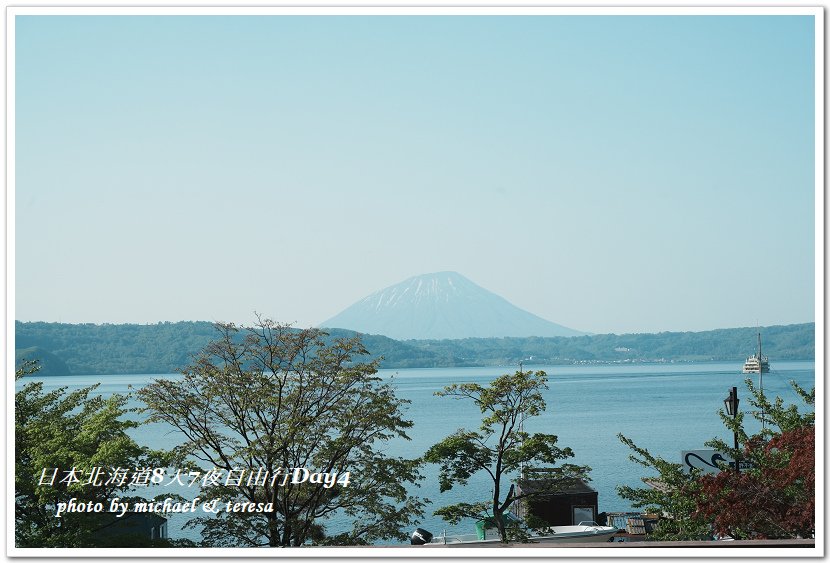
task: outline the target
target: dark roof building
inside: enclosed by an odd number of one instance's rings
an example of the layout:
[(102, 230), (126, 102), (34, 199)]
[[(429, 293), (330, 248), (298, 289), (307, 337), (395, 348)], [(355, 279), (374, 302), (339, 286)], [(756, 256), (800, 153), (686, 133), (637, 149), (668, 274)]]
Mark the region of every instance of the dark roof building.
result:
[[(515, 513), (534, 527), (576, 525), (582, 522), (591, 522), (596, 521), (598, 512), (598, 492), (580, 480), (564, 484), (555, 478), (547, 478), (538, 474), (540, 478), (532, 479), (520, 479), (516, 485), (516, 496), (532, 492), (533, 496), (520, 500)], [(540, 526), (532, 525), (537, 522)]]

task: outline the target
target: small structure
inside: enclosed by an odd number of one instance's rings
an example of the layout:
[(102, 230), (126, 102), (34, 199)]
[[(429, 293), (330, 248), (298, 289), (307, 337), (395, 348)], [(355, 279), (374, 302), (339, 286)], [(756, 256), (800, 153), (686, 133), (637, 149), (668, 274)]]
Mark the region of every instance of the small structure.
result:
[(520, 479), (516, 485), (516, 494), (539, 493), (521, 500), (516, 510), (517, 514), (526, 521), (532, 521), (541, 520), (546, 526), (559, 526), (576, 525), (582, 522), (591, 522), (596, 521), (598, 510), (598, 492), (581, 480), (562, 486), (555, 478), (545, 477), (543, 472), (536, 471), (533, 479)]

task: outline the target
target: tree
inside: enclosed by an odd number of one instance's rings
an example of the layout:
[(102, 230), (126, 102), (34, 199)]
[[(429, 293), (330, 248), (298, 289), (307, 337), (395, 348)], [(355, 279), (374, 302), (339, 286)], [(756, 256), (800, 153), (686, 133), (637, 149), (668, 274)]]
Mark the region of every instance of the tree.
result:
[(685, 473), (681, 464), (670, 462), (658, 456), (654, 456), (647, 450), (636, 445), (631, 439), (619, 433), (618, 438), (633, 451), (629, 456), (630, 460), (642, 466), (656, 471), (659, 477), (642, 479), (647, 483), (646, 487), (621, 486), (616, 488), (620, 497), (632, 501), (633, 508), (642, 508), (651, 513), (656, 513), (662, 515), (649, 539), (666, 541), (679, 540), (693, 540), (710, 539), (710, 524), (702, 517), (696, 513), (695, 495), (699, 485), (695, 474)]
[[(732, 417), (721, 411), (720, 416), (726, 427), (738, 436), (738, 450), (720, 439), (709, 440), (705, 445), (736, 459), (749, 462), (750, 467), (737, 472), (726, 467), (720, 473), (703, 475), (696, 471), (685, 473), (679, 464), (668, 462), (651, 454), (621, 434), (620, 439), (636, 453), (630, 459), (656, 471), (659, 476), (645, 481), (651, 484), (650, 488), (618, 487), (619, 496), (633, 501), (633, 506), (664, 515), (651, 538), (683, 540), (710, 538), (715, 535), (733, 537), (739, 539), (808, 537), (815, 532), (815, 450), (814, 411), (800, 412), (796, 405), (784, 406), (783, 400), (778, 396), (773, 403), (747, 378), (752, 417), (765, 422), (764, 430), (753, 436), (747, 435), (744, 426), (744, 412)], [(808, 407), (814, 406), (815, 390), (808, 392), (791, 381), (794, 390)]]
[[(202, 525), (205, 546), (298, 546), (309, 542), (325, 544), (367, 544), (379, 539), (408, 537), (400, 530), (422, 515), (423, 502), (409, 494), (406, 486), (419, 480), (418, 462), (384, 455), (382, 445), (393, 438), (409, 439), (405, 432), (413, 425), (401, 415), (406, 401), (396, 398), (392, 386), (376, 376), (377, 362), (362, 363), (355, 360), (368, 353), (357, 337), (325, 344), (326, 333), (316, 329), (299, 330), (261, 318), (254, 327), (241, 328), (231, 324), (217, 323), (219, 337), (205, 348), (184, 371), (182, 380), (158, 380), (138, 391), (154, 421), (164, 421), (178, 429), (187, 441), (175, 450), (181, 464), (201, 464), (201, 471), (220, 471), (227, 477), (202, 493), (205, 500), (259, 504), (263, 512), (221, 512), (214, 517), (193, 519), (188, 525)], [(335, 514), (351, 518), (352, 526), (332, 537), (326, 537), (325, 520)], [(242, 479), (230, 481), (231, 474)]]
[(710, 521), (716, 534), (741, 539), (758, 539), (812, 537), (815, 527), (815, 429), (810, 426), (785, 431), (768, 442), (758, 439), (748, 441), (744, 450), (744, 459), (751, 459), (755, 467), (738, 472), (727, 470), (714, 475), (702, 476), (697, 494), (692, 497), (698, 514)]
[(541, 415), (547, 407), (541, 392), (548, 388), (545, 371), (519, 372), (502, 375), (485, 387), (476, 383), (452, 384), (435, 395), (471, 400), (479, 407), (483, 417), (479, 431), (460, 429), (429, 449), (424, 456), (424, 461), (440, 464), (439, 483), (442, 493), (457, 484), (465, 485), (473, 474), (483, 471), (493, 480), (493, 499), (475, 503), (460, 503), (439, 509), (434, 513), (453, 523), (457, 523), (463, 518), (481, 518), (485, 512), (491, 513), (503, 543), (509, 540), (505, 514), (514, 503), (527, 497), (548, 494), (572, 485), (578, 480), (587, 479), (588, 467), (569, 464), (546, 468), (550, 486), (530, 493), (517, 494), (514, 486), (510, 486), (503, 498), (503, 479), (515, 474), (522, 468), (529, 472), (539, 468), (539, 464), (553, 464), (574, 455), (570, 448), (558, 448), (556, 435), (537, 433), (531, 435), (522, 429), (522, 423), (526, 418)]
[[(740, 472), (723, 471), (715, 475), (700, 476), (700, 485), (693, 496), (696, 506), (696, 514), (710, 520), (715, 534), (740, 539), (810, 537), (815, 533), (815, 444), (814, 411), (800, 412), (795, 404), (784, 407), (782, 398), (778, 397), (771, 404), (763, 392), (755, 388), (751, 380), (747, 380), (753, 416), (766, 422), (761, 433), (748, 437), (743, 429), (742, 418), (735, 420), (721, 413), (724, 423), (739, 435), (740, 451), (736, 451), (722, 440), (712, 440), (706, 445), (750, 462), (750, 467)], [(815, 389), (807, 392), (792, 381), (792, 387), (806, 405), (814, 407)]]
[[(126, 432), (139, 424), (124, 418), (126, 397), (117, 394), (107, 399), (91, 395), (97, 385), (66, 393), (66, 387), (44, 393), (42, 382), (30, 382), (15, 393), (15, 543), (17, 547), (93, 547), (119, 544), (115, 538), (102, 532), (118, 522), (107, 510), (110, 498), (117, 496), (126, 499), (131, 483), (108, 482), (104, 475), (87, 485), (93, 472), (117, 467), (133, 469), (152, 465), (151, 452), (137, 445)], [(102, 512), (64, 512), (58, 519), (55, 512), (60, 503), (67, 503), (74, 498), (77, 504), (100, 503), (106, 507)], [(16, 373), (17, 379), (36, 372), (39, 366), (34, 362), (24, 361)]]

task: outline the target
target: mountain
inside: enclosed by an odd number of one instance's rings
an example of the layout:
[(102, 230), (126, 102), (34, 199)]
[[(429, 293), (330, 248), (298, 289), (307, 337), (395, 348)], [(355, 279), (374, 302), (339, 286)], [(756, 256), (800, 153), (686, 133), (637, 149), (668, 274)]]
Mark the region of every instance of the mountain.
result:
[(413, 277), (367, 296), (320, 325), (324, 327), (349, 329), (368, 334), (380, 334), (397, 340), (416, 339), (460, 339), (464, 338), (573, 336), (585, 334), (541, 318), (511, 304), (503, 298), (479, 286), (457, 272), (437, 272)]

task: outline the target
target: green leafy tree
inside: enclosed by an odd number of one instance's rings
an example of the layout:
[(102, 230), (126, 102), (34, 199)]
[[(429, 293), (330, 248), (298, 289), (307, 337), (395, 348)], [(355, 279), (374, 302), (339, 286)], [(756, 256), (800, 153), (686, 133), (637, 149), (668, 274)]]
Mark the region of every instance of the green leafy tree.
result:
[[(263, 512), (247, 513), (221, 512), (215, 517), (194, 519), (187, 525), (202, 526), (205, 546), (299, 546), (307, 543), (357, 545), (390, 538), (403, 540), (408, 536), (402, 530), (423, 514), (423, 501), (409, 494), (406, 486), (419, 481), (419, 462), (385, 455), (383, 445), (393, 438), (405, 438), (412, 423), (402, 416), (406, 401), (396, 398), (393, 387), (376, 376), (377, 362), (357, 361), (368, 353), (358, 338), (338, 339), (327, 345), (324, 332), (316, 329), (299, 330), (261, 318), (254, 327), (241, 328), (231, 324), (217, 324), (218, 336), (183, 372), (182, 380), (158, 380), (138, 391), (154, 421), (163, 421), (177, 428), (186, 440), (175, 452), (181, 464), (197, 463), (203, 471), (217, 470), (242, 477), (241, 481), (223, 481), (203, 491), (205, 499), (263, 504)], [(326, 533), (325, 521), (334, 514), (347, 517), (352, 525), (334, 535)], [(303, 470), (337, 477), (336, 484), (305, 480)]]
[(689, 474), (684, 471), (681, 464), (670, 462), (658, 456), (654, 456), (647, 450), (636, 445), (631, 439), (619, 433), (618, 438), (633, 451), (628, 458), (636, 463), (657, 473), (657, 477), (642, 479), (647, 483), (646, 487), (621, 486), (617, 488), (619, 496), (632, 502), (633, 508), (640, 508), (650, 513), (662, 515), (649, 539), (666, 541), (679, 540), (694, 540), (709, 539), (711, 535), (709, 522), (696, 512), (695, 496), (699, 487), (696, 474)]
[(644, 479), (650, 486), (643, 488), (624, 486), (617, 489), (621, 497), (632, 501), (634, 507), (657, 513), (663, 516), (651, 538), (659, 540), (684, 540), (707, 539), (715, 535), (727, 535), (740, 539), (809, 537), (815, 530), (815, 487), (814, 458), (815, 454), (814, 413), (815, 390), (807, 391), (791, 381), (792, 387), (809, 409), (801, 412), (795, 404), (786, 406), (779, 396), (772, 401), (747, 378), (751, 416), (765, 423), (761, 432), (750, 437), (744, 428), (744, 411), (733, 417), (720, 410), (720, 417), (729, 431), (738, 434), (738, 449), (721, 439), (709, 440), (705, 445), (750, 465), (738, 472), (725, 466), (721, 473), (703, 475), (696, 470), (686, 473), (680, 464), (672, 463), (651, 454), (623, 435), (618, 436), (633, 452), (631, 459), (657, 473), (656, 477)]
[[(527, 418), (541, 415), (547, 407), (541, 392), (548, 388), (546, 375), (544, 371), (528, 372), (519, 371), (514, 374), (501, 375), (487, 386), (471, 383), (449, 385), (435, 395), (453, 397), (474, 402), (484, 416), (477, 431), (460, 429), (433, 446), (424, 455), (424, 461), (440, 465), (439, 484), (442, 493), (457, 485), (465, 485), (473, 474), (484, 471), (493, 482), (493, 495), (491, 499), (474, 503), (461, 503), (441, 508), (434, 513), (455, 524), (465, 518), (479, 519), (491, 514), (503, 542), (510, 540), (505, 514), (513, 504), (527, 497), (548, 494), (571, 486), (579, 480), (587, 479), (588, 467), (569, 464), (553, 467), (559, 461), (573, 456), (571, 449), (558, 447), (556, 435), (540, 433), (529, 434), (522, 429), (522, 422)], [(505, 487), (504, 480), (511, 476), (516, 476), (521, 469), (530, 472), (540, 468), (541, 463), (545, 465), (548, 487), (529, 493), (516, 494), (515, 486)]]
[[(137, 445), (126, 432), (137, 426), (136, 422), (124, 419), (127, 397), (114, 395), (107, 399), (91, 395), (97, 385), (68, 392), (63, 388), (44, 393), (42, 382), (30, 382), (15, 393), (15, 543), (17, 547), (90, 547), (119, 545), (118, 538), (105, 532), (118, 521), (107, 511), (111, 497), (129, 498), (130, 483), (108, 482), (106, 474), (102, 472), (99, 484), (86, 484), (96, 467), (105, 472), (115, 467), (130, 469), (150, 466), (155, 462), (150, 451)], [(56, 507), (75, 498), (77, 503), (102, 503), (106, 507), (102, 513), (68, 512), (56, 518)], [(25, 360), (16, 372), (17, 379), (38, 371), (38, 364)], [(141, 540), (121, 537), (122, 544)], [(74, 469), (77, 482), (67, 476)]]

